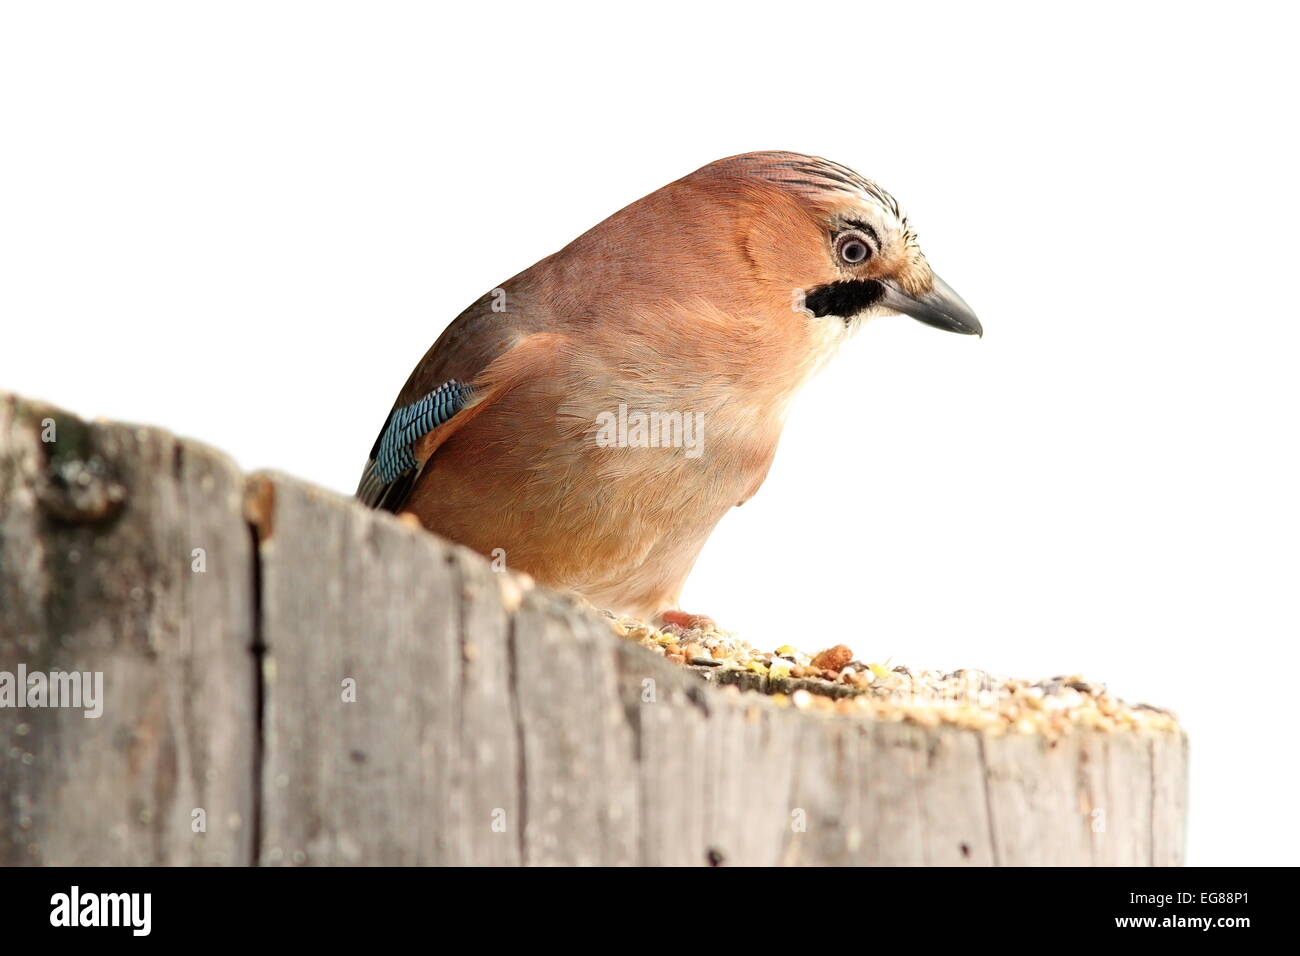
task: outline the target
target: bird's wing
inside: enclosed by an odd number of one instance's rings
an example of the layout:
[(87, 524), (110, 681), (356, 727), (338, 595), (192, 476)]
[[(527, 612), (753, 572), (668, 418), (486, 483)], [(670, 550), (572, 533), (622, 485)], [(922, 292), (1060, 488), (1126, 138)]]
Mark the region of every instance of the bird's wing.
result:
[(450, 324), (413, 371), (376, 438), (355, 495), (367, 506), (398, 513), (409, 497), (423, 469), (439, 446), (528, 374), (538, 357), (552, 352), (561, 337), (529, 331), (532, 324), (520, 320), (527, 312), (493, 312), (491, 298), (484, 297)]
[(355, 496), (368, 506), (396, 512), (408, 496), (427, 458), (417, 459), (417, 444), (431, 433), (448, 425), (473, 397), (473, 391), (470, 387), (453, 379), (442, 383), (416, 401), (392, 409), (372, 448)]

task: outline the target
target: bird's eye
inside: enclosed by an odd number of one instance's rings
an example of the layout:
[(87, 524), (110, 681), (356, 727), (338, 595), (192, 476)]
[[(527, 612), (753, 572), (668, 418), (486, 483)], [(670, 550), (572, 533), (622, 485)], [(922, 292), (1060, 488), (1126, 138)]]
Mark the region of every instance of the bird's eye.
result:
[(872, 249), (865, 239), (857, 232), (848, 232), (838, 236), (835, 243), (835, 251), (840, 260), (847, 264), (857, 265), (866, 261), (872, 253)]

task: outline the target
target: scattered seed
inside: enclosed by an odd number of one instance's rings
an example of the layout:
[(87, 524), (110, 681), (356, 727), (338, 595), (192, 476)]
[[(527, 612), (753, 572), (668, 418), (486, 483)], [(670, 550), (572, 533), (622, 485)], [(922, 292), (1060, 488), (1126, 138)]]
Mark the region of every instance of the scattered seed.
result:
[(771, 652), (759, 651), (740, 638), (711, 624), (684, 629), (674, 624), (660, 630), (635, 619), (609, 616), (611, 630), (683, 666), (690, 666), (731, 693), (766, 691), (771, 705), (865, 716), (887, 722), (908, 721), (925, 727), (945, 724), (976, 729), (995, 735), (1008, 733), (1039, 734), (1051, 745), (1068, 732), (1180, 732), (1175, 715), (1146, 703), (1131, 707), (1107, 693), (1105, 686), (1071, 674), (1035, 681), (994, 676), (980, 670), (963, 668), (945, 673), (854, 659), (847, 645), (839, 644), (811, 656), (786, 643)]
[(811, 661), (811, 666), (820, 670), (837, 672), (847, 666), (853, 657), (852, 649), (843, 644), (839, 644), (818, 653)]

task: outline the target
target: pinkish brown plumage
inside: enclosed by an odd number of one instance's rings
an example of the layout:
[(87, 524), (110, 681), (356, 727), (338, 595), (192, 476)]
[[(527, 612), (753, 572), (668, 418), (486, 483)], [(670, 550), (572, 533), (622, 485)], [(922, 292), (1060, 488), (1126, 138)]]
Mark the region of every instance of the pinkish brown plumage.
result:
[[(790, 398), (852, 328), (870, 315), (899, 311), (955, 332), (982, 332), (971, 310), (933, 275), (897, 205), (883, 190), (838, 164), (794, 153), (765, 151), (712, 163), (630, 205), (475, 303), (450, 325), (409, 376), (367, 465), (357, 496), (370, 505), (414, 514), (425, 527), (488, 555), (502, 548), (508, 564), (547, 585), (574, 590), (599, 606), (647, 618), (677, 607), (679, 592), (703, 544), (723, 514), (755, 493), (769, 470)], [(471, 387), (465, 405), (405, 447), (398, 465), (387, 451), (403, 444), (393, 432), (407, 408), (451, 379)], [(621, 409), (699, 425), (698, 440), (688, 446), (684, 429), (670, 430), (675, 447), (634, 447), (630, 434), (608, 431)]]

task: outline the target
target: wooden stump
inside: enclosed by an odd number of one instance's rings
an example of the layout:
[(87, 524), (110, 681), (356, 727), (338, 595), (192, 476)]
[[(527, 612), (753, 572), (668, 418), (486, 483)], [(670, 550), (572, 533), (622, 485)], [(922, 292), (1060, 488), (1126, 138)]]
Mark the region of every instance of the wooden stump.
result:
[(1057, 739), (799, 711), (756, 693), (717, 686), (612, 634), (601, 615), (493, 569), (479, 556), (340, 496), (273, 473), (244, 478), (224, 455), (154, 429), (86, 422), (0, 393), (0, 672), (103, 672), (103, 714), (96, 719), (70, 708), (0, 707), (0, 864), (1003, 864), (1180, 864), (1184, 853), (1188, 749), (1182, 732), (1074, 732)]

